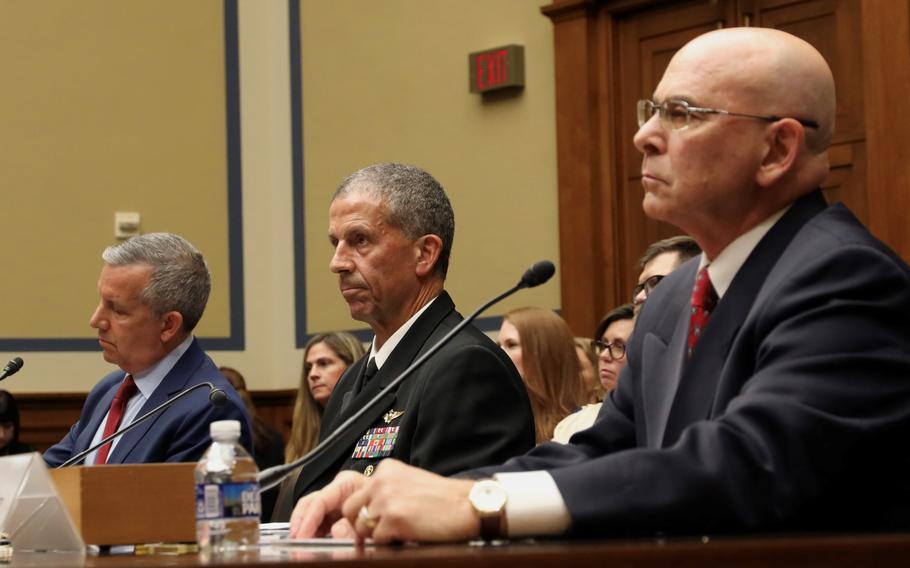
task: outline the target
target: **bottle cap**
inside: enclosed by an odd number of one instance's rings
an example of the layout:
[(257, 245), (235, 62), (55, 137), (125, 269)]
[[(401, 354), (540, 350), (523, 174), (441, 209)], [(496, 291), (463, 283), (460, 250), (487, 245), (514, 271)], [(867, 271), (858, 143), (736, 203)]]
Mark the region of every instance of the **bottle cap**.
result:
[(210, 424), (210, 433), (213, 438), (218, 437), (239, 437), (241, 432), (240, 422), (236, 420), (223, 420), (219, 421), (215, 421)]

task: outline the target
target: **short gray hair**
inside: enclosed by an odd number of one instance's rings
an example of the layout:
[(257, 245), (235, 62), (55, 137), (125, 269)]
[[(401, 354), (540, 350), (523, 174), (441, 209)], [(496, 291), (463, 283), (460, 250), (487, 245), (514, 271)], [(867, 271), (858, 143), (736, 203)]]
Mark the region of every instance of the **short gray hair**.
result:
[(442, 279), (446, 276), (450, 259), (455, 230), (454, 213), (450, 202), (441, 184), (427, 172), (415, 166), (397, 163), (383, 163), (366, 167), (350, 175), (341, 182), (333, 197), (332, 201), (351, 193), (367, 193), (380, 199), (387, 209), (386, 221), (401, 230), (407, 238), (412, 239), (429, 234), (437, 235), (442, 241), (442, 247), (435, 271)]
[(117, 267), (140, 264), (151, 266), (153, 270), (148, 283), (139, 298), (158, 315), (173, 311), (179, 312), (183, 318), (183, 329), (188, 332), (192, 331), (202, 317), (211, 289), (211, 276), (202, 254), (190, 243), (178, 235), (167, 233), (150, 233), (134, 237), (121, 244), (106, 248), (101, 257), (107, 265)]

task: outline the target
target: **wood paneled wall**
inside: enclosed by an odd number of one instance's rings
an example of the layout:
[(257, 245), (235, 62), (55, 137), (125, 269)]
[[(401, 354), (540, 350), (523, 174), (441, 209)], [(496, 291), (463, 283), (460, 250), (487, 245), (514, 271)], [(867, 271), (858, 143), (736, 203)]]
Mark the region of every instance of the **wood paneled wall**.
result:
[(910, 4), (902, 1), (849, 0), (557, 0), (541, 9), (554, 24), (562, 313), (576, 334), (589, 335), (604, 312), (628, 300), (638, 275), (637, 260), (650, 242), (679, 233), (677, 228), (648, 219), (641, 210), (640, 157), (631, 142), (636, 129), (634, 102), (650, 96), (672, 55), (687, 41), (711, 29), (735, 26), (768, 26), (788, 31), (815, 45), (833, 68), (838, 92), (837, 128), (830, 152), (831, 171), (823, 186), (829, 201), (844, 201), (865, 224), (905, 259), (910, 259), (910, 224), (906, 221), (910, 191), (910, 107), (907, 103), (910, 75)]

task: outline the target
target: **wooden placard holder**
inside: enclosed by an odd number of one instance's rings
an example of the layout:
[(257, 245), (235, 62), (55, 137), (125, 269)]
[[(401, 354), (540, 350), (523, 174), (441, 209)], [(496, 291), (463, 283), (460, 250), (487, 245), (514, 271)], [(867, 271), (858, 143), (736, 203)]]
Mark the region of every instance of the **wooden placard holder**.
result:
[(78, 467), (51, 470), (51, 475), (60, 496), (86, 543), (101, 545), (136, 544), (159, 542), (194, 542), (196, 538), (195, 529), (195, 487), (193, 462), (172, 464), (137, 464)]

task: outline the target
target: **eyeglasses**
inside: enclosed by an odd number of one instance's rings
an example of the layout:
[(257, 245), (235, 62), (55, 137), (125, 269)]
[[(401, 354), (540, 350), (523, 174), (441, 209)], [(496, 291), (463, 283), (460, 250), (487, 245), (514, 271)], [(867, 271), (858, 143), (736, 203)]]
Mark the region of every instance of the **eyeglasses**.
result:
[(653, 275), (645, 280), (645, 281), (636, 285), (633, 289), (632, 297), (633, 303), (635, 302), (637, 297), (644, 291), (645, 300), (657, 285), (666, 275)]
[[(659, 112), (659, 116), (662, 123), (669, 130), (683, 130), (689, 126), (693, 114), (716, 114), (749, 118), (773, 122), (788, 118), (775, 115), (757, 115), (731, 112), (724, 110), (699, 107), (692, 106), (684, 100), (668, 99), (659, 104), (651, 100), (638, 100), (637, 107), (637, 117), (639, 127), (643, 126), (652, 117)], [(819, 129), (819, 124), (813, 120), (792, 118), (806, 127)]]
[(609, 350), (611, 357), (616, 360), (620, 360), (625, 356), (626, 350), (626, 346), (624, 343), (614, 342), (609, 344), (601, 340), (592, 340), (592, 344), (598, 355), (602, 354), (605, 350)]

